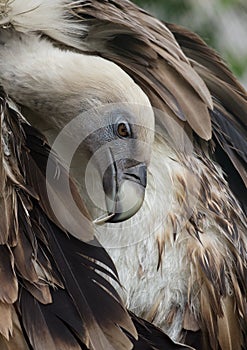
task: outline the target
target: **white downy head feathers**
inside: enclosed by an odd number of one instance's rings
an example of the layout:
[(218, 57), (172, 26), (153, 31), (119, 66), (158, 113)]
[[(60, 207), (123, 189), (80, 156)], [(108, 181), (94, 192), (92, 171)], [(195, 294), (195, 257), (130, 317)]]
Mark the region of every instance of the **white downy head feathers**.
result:
[(52, 36), (54, 38), (69, 45), (69, 41), (73, 40), (73, 45), (77, 46), (76, 43), (79, 37), (83, 37), (86, 32), (86, 28), (84, 24), (69, 19), (69, 11), (71, 4), (71, 2), (67, 0), (12, 0), (0, 0), (0, 26), (5, 27), (14, 27), (15, 30), (23, 33), (32, 32), (42, 32)]

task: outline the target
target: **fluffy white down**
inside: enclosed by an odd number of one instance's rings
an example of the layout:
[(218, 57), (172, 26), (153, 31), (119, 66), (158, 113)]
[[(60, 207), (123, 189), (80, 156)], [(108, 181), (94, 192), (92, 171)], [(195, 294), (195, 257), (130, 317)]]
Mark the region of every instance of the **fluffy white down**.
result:
[(77, 47), (77, 43), (79, 36), (83, 36), (86, 30), (85, 26), (67, 19), (66, 9), (70, 10), (68, 5), (72, 2), (68, 0), (13, 0), (0, 0), (0, 25), (7, 26), (11, 25), (18, 31), (24, 33), (37, 31), (41, 31), (62, 42), (69, 44), (73, 41), (73, 45)]

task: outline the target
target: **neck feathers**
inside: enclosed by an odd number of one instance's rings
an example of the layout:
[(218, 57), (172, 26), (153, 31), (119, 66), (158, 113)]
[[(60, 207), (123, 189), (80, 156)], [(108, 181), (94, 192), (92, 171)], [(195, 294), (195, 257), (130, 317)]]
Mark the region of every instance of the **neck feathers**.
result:
[(73, 44), (73, 46), (78, 46), (77, 41), (79, 43), (78, 39), (84, 37), (86, 30), (86, 26), (70, 19), (69, 18), (70, 1), (66, 0), (20, 0), (0, 0), (0, 26), (12, 26), (17, 32), (25, 33), (42, 32), (62, 42), (69, 44)]

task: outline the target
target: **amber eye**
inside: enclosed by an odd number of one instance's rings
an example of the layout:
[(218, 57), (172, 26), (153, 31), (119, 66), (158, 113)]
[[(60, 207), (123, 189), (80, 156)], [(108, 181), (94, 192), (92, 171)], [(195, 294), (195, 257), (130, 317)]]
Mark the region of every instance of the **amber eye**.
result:
[(128, 124), (122, 122), (117, 125), (117, 133), (119, 137), (125, 138), (130, 137), (130, 129)]

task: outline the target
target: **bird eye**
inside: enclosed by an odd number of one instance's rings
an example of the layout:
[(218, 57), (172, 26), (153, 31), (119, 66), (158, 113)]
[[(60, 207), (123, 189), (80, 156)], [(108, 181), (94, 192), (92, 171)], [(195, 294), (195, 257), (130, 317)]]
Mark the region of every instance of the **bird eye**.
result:
[(126, 138), (130, 137), (131, 134), (129, 125), (123, 122), (122, 122), (117, 125), (117, 132), (118, 136), (122, 138)]

